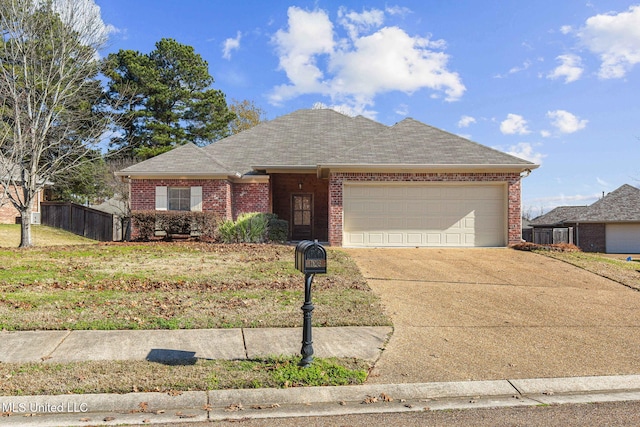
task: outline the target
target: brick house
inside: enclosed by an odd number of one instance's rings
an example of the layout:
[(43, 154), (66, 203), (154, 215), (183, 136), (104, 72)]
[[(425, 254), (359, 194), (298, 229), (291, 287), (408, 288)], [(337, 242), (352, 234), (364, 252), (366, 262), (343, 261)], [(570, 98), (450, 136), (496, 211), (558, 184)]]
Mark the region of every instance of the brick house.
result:
[(201, 148), (190, 143), (117, 172), (130, 183), (131, 210), (181, 210), (212, 211), (225, 218), (235, 218), (243, 212), (272, 212), (288, 222), (290, 240), (316, 239), (338, 246), (354, 247), (409, 246), (504, 246), (521, 242), (521, 176), (539, 166), (408, 118), (392, 126), (387, 126), (363, 117), (349, 117), (331, 110), (313, 109), (296, 111)]
[(564, 206), (558, 207), (545, 214), (538, 217), (530, 222), (536, 236), (536, 230), (561, 229), (567, 229), (570, 241), (586, 252), (619, 253), (640, 253), (640, 189), (627, 184), (625, 184), (589, 206)]
[[(2, 175), (2, 170), (0, 170), (0, 224), (17, 224), (20, 220), (20, 214), (19, 212), (8, 199), (7, 193), (16, 194), (16, 191), (21, 191), (20, 181), (16, 179), (6, 179), (10, 177), (6, 169)], [(44, 189), (38, 192), (32, 205), (32, 219), (31, 223), (39, 223), (39, 217), (41, 210), (40, 202), (44, 200)], [(6, 183), (7, 181), (11, 183), (6, 190), (2, 183)]]

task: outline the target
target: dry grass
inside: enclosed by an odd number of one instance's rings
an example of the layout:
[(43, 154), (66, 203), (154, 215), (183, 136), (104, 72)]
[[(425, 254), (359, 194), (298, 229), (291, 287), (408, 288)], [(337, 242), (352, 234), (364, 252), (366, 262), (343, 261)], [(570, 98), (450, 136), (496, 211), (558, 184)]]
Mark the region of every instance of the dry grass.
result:
[(637, 259), (628, 261), (607, 255), (598, 253), (573, 252), (538, 251), (542, 254), (568, 263), (601, 276), (615, 281), (636, 290), (640, 290), (640, 263)]
[[(32, 239), (34, 246), (41, 247), (50, 246), (67, 245), (96, 244), (94, 240), (88, 239), (60, 229), (56, 228), (39, 225), (32, 225)], [(20, 225), (10, 224), (0, 224), (0, 248), (14, 248), (19, 246), (20, 242)]]
[[(12, 330), (55, 329), (163, 329), (253, 327), (298, 327), (302, 322), (300, 307), (303, 301), (303, 275), (294, 269), (293, 247), (282, 245), (225, 245), (198, 243), (159, 243), (142, 244), (106, 244), (82, 246), (0, 250), (0, 329)], [(317, 276), (314, 282), (314, 325), (330, 326), (388, 325), (390, 320), (384, 315), (378, 299), (371, 291), (352, 260), (342, 251), (329, 249), (329, 274)]]

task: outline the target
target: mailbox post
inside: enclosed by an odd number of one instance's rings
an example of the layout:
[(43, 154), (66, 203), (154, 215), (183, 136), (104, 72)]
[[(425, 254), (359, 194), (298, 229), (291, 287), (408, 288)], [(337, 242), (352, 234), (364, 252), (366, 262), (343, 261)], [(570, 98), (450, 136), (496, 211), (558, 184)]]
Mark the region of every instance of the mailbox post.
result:
[(313, 359), (312, 320), (312, 312), (314, 308), (311, 296), (311, 287), (315, 274), (326, 274), (326, 251), (322, 245), (318, 244), (317, 240), (313, 241), (306, 240), (298, 243), (295, 250), (295, 268), (305, 274), (305, 300), (302, 307), (303, 315), (303, 334), (301, 354), (302, 358), (299, 365), (303, 367), (308, 367), (311, 363)]

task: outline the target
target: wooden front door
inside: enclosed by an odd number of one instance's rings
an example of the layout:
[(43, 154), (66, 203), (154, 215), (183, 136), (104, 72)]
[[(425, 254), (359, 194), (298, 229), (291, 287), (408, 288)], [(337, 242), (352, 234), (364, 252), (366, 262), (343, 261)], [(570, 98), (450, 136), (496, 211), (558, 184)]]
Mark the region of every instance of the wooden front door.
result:
[(313, 230), (313, 194), (294, 194), (292, 197), (291, 233), (291, 240), (307, 240), (312, 238)]

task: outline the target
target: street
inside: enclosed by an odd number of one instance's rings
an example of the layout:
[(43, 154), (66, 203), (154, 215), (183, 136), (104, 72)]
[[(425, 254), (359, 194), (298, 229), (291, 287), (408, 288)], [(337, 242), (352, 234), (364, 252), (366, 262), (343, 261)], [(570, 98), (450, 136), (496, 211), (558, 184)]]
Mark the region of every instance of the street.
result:
[(172, 424), (164, 424), (165, 427), (202, 427), (209, 426), (224, 427), (230, 426), (254, 427), (277, 426), (282, 427), (307, 425), (312, 426), (368, 427), (375, 426), (404, 426), (409, 427), (436, 426), (440, 427), (455, 426), (501, 427), (608, 426), (640, 426), (640, 401), (625, 402), (522, 407), (456, 410), (403, 413), (380, 413), (374, 414), (299, 418), (258, 419), (234, 421)]

